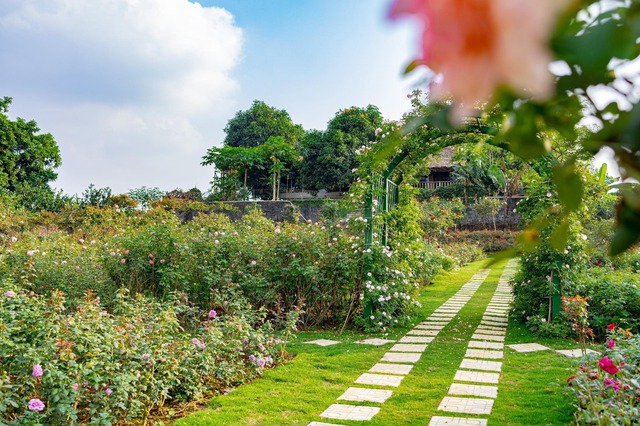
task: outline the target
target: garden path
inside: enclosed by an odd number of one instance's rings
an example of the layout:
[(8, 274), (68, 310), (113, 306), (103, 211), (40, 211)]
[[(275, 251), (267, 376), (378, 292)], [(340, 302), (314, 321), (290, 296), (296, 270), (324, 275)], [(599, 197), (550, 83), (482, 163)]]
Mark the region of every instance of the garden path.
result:
[[(487, 425), (487, 419), (473, 416), (490, 414), (498, 391), (498, 384), (502, 363), (504, 340), (508, 320), (507, 315), (512, 298), (509, 283), (515, 272), (516, 260), (511, 260), (504, 269), (495, 292), (482, 317), (480, 323), (468, 343), (468, 348), (446, 396), (437, 409), (443, 412), (443, 416), (433, 416), (430, 422), (432, 426), (450, 425), (465, 426), (478, 426)], [(393, 395), (393, 388), (399, 387), (402, 381), (411, 371), (429, 344), (438, 344), (434, 340), (442, 332), (446, 334), (446, 327), (471, 299), (490, 273), (490, 269), (481, 269), (453, 296), (440, 306), (424, 321), (411, 330), (386, 352), (377, 363), (355, 380), (356, 386), (349, 388), (337, 399), (342, 402), (333, 404), (320, 414), (321, 419), (370, 421), (384, 406), (357, 405), (358, 402), (376, 403), (381, 405)], [(338, 424), (313, 421), (308, 426), (325, 426)]]

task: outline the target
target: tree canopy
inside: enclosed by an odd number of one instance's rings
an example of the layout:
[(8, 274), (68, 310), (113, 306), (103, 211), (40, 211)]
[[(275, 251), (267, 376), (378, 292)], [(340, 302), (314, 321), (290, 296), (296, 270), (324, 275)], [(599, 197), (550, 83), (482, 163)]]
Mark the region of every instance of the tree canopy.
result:
[(231, 147), (256, 147), (264, 143), (271, 137), (283, 137), (285, 141), (294, 146), (295, 146), (304, 133), (302, 126), (293, 123), (287, 111), (277, 109), (268, 105), (264, 101), (254, 100), (252, 106), (247, 110), (237, 112), (234, 117), (229, 120), (224, 130), (226, 134), (224, 145)]
[(13, 191), (25, 185), (35, 188), (48, 189), (48, 183), (56, 179), (58, 175), (54, 170), (62, 164), (58, 145), (50, 133), (38, 134), (40, 130), (36, 122), (32, 120), (28, 121), (18, 117), (15, 121), (10, 120), (6, 114), (12, 101), (11, 97), (3, 97), (0, 101), (0, 188)]

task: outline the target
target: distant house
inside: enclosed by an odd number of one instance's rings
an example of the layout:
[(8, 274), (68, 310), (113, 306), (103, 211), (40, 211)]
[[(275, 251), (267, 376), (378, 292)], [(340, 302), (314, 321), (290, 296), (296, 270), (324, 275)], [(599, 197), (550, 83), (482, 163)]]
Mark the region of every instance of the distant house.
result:
[(452, 160), (454, 152), (452, 147), (445, 147), (439, 154), (429, 157), (427, 165), (430, 170), (430, 174), (427, 176), (423, 176), (418, 184), (418, 188), (423, 189), (435, 189), (451, 185), (454, 181), (452, 175), (454, 169)]

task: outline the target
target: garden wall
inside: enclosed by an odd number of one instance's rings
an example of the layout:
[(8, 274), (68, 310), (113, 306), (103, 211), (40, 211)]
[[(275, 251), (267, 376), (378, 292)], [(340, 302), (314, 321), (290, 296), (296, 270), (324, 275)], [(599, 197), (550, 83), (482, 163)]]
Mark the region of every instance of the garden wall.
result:
[[(495, 219), (497, 228), (504, 229), (516, 230), (522, 218), (514, 211), (518, 202), (525, 197), (518, 196), (510, 198), (505, 212), (504, 204), (501, 208)], [(460, 227), (461, 229), (472, 230), (493, 229), (492, 219), (481, 216), (476, 212), (472, 204), (470, 204), (467, 208), (463, 221)], [(502, 197), (498, 197), (497, 198), (502, 199)]]

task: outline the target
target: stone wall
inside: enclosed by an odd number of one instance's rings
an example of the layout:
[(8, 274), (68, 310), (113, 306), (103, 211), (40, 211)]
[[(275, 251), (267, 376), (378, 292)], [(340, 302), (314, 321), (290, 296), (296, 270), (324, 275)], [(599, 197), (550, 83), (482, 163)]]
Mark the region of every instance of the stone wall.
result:
[[(497, 229), (505, 229), (516, 230), (520, 222), (521, 218), (514, 210), (518, 202), (524, 198), (522, 197), (519, 196), (510, 198), (506, 209), (502, 206), (499, 212), (495, 217)], [(493, 229), (493, 223), (491, 217), (486, 218), (479, 215), (475, 210), (472, 203), (467, 208), (463, 221), (460, 227), (461, 229), (472, 230)], [(502, 199), (502, 197), (498, 197), (497, 198)]]

